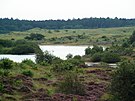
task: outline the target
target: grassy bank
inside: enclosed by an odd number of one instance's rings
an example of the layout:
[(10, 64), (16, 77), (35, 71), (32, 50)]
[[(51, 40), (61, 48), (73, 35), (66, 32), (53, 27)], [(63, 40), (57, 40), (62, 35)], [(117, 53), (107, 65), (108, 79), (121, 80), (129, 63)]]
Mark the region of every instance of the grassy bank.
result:
[(118, 28), (109, 28), (91, 29), (71, 29), (53, 30), (43, 29), (37, 28), (21, 32), (16, 31), (9, 33), (5, 34), (1, 34), (0, 37), (2, 39), (14, 40), (18, 40), (25, 39), (25, 37), (30, 35), (32, 33), (37, 33), (45, 36), (45, 39), (43, 40), (32, 40), (30, 41), (35, 41), (41, 44), (57, 44), (74, 45), (85, 45), (96, 44), (105, 45), (109, 45), (113, 43), (115, 43), (119, 44), (123, 42), (126, 38), (130, 38), (129, 37), (135, 28), (135, 27), (120, 27)]

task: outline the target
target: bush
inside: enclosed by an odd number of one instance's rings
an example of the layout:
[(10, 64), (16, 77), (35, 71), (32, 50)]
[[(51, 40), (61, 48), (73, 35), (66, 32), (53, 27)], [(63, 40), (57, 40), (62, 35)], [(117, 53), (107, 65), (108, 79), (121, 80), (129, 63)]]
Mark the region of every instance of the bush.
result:
[(23, 70), (22, 74), (27, 76), (32, 77), (34, 75), (32, 71), (28, 70), (24, 71)]
[(96, 53), (92, 55), (91, 60), (93, 62), (100, 62), (102, 57), (102, 53)]
[(80, 55), (76, 55), (72, 58), (77, 59), (79, 59), (80, 61), (81, 57)]
[(113, 46), (107, 49), (106, 51), (108, 51), (112, 53), (116, 53), (122, 56), (126, 56), (124, 55), (129, 56), (133, 53), (133, 48), (131, 47), (125, 48), (127, 47), (120, 46), (116, 45), (118, 46)]
[(4, 91), (4, 87), (3, 83), (0, 83), (0, 92), (3, 92)]
[(6, 59), (1, 59), (0, 62), (0, 68), (5, 69), (11, 69), (13, 66), (13, 61), (9, 59), (5, 58)]
[(133, 42), (135, 42), (135, 32), (134, 30), (131, 36), (130, 35), (129, 41), (132, 45)]
[(51, 64), (53, 61), (54, 60), (58, 57), (56, 57), (54, 56), (47, 51), (43, 52), (45, 53), (37, 53), (36, 56), (36, 62), (38, 63), (45, 62), (49, 64)]
[(120, 61), (120, 56), (117, 54), (109, 52), (104, 52), (102, 56), (102, 61), (108, 63), (115, 63)]
[(22, 63), (26, 64), (30, 66), (35, 66), (36, 65), (33, 61), (29, 59), (26, 59), (21, 62)]
[(25, 37), (25, 39), (32, 40), (43, 40), (44, 39), (44, 35), (39, 34), (35, 33), (37, 34), (31, 33), (30, 35)]
[(9, 76), (10, 73), (9, 70), (6, 70), (0, 69), (0, 76), (2, 77)]
[(13, 41), (9, 40), (6, 40), (0, 39), (0, 45), (4, 47), (12, 47), (13, 45)]
[(66, 58), (69, 59), (70, 59), (74, 56), (73, 55), (69, 53), (70, 54), (67, 54)]
[(53, 65), (52, 70), (57, 73), (60, 73), (68, 71), (75, 69), (74, 68), (73, 64), (67, 61), (62, 61), (64, 62), (57, 63)]
[(90, 47), (89, 47), (85, 49), (85, 55), (88, 55), (92, 53), (92, 51)]
[(75, 58), (72, 59), (66, 60), (74, 66), (72, 67), (77, 67), (81, 65), (85, 64), (83, 60), (81, 59), (73, 59)]
[(58, 91), (59, 91), (66, 94), (71, 94), (84, 95), (85, 94), (85, 90), (83, 85), (79, 80), (78, 75), (77, 77), (77, 73), (73, 72), (70, 72), (66, 74), (65, 77), (64, 81), (59, 83)]
[(111, 94), (114, 96), (113, 99), (118, 99), (113, 101), (131, 101), (135, 100), (135, 62), (124, 62), (122, 63), (121, 64), (113, 74), (112, 76), (111, 87)]
[(13, 54), (24, 54), (35, 53), (35, 49), (30, 45), (24, 44), (26, 45), (18, 45), (11, 49), (10, 53)]
[(98, 52), (102, 53), (103, 51), (103, 47), (97, 46), (98, 45), (93, 45), (93, 48), (91, 48), (89, 47), (85, 49), (85, 55), (93, 55), (93, 54)]

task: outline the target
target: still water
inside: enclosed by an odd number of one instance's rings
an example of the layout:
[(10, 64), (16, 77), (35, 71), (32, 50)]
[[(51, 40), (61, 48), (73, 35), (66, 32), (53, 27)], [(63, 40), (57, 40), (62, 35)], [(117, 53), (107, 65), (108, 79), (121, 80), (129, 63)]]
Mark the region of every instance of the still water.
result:
[[(73, 56), (78, 55), (82, 56), (83, 55), (85, 54), (85, 49), (89, 46), (70, 46), (56, 45), (41, 45), (38, 47), (40, 47), (42, 51), (49, 51), (49, 53), (53, 54), (53, 55), (61, 58), (62, 59), (66, 59), (67, 54), (69, 54), (69, 53), (73, 55)], [(31, 60), (35, 61), (35, 55), (14, 55), (4, 54), (0, 54), (0, 59), (3, 58), (8, 58), (16, 62), (21, 62), (23, 60), (27, 59), (31, 59)], [(92, 47), (91, 45), (90, 47)]]

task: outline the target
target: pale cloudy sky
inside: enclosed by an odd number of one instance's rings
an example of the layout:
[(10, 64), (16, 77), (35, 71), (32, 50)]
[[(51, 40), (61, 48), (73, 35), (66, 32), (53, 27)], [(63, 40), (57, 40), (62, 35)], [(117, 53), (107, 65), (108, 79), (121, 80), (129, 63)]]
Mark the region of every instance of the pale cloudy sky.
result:
[(135, 18), (135, 0), (0, 0), (0, 18), (4, 18), (6, 17), (11, 18), (11, 17), (20, 19), (37, 20), (57, 19), (68, 19), (77, 18), (81, 18), (88, 17), (86, 18), (93, 17), (108, 17), (115, 18), (113, 17), (124, 18)]

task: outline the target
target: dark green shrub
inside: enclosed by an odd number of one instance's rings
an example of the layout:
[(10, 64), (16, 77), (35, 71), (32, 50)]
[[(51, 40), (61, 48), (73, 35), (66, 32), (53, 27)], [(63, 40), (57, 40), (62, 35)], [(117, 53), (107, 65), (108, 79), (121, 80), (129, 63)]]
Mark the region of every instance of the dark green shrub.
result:
[(69, 53), (70, 54), (67, 54), (66, 58), (69, 59), (70, 59), (74, 56), (73, 55)]
[(77, 75), (78, 74), (74, 72), (70, 72), (66, 74), (64, 80), (65, 81), (60, 82), (58, 86), (58, 91), (66, 94), (71, 94), (84, 95), (85, 93), (85, 89), (83, 85), (80, 81)]
[(5, 58), (6, 59), (1, 59), (0, 62), (0, 68), (5, 69), (9, 69), (13, 68), (13, 61), (9, 59)]
[(84, 61), (80, 59), (76, 59), (72, 58), (73, 59), (66, 60), (74, 66), (72, 67), (77, 67), (85, 63), (84, 62)]
[(103, 62), (110, 63), (115, 63), (120, 61), (120, 56), (117, 54), (109, 52), (104, 52), (101, 59), (102, 59)]
[(67, 61), (64, 61), (59, 63), (53, 64), (52, 70), (54, 71), (52, 72), (60, 73), (68, 71), (75, 69), (74, 68), (73, 64)]
[(36, 33), (31, 33), (30, 35), (25, 37), (25, 39), (32, 40), (43, 40), (44, 39), (44, 35), (38, 34), (39, 33), (34, 34)]
[(100, 62), (102, 57), (102, 53), (96, 53), (92, 55), (91, 60), (93, 62)]
[(54, 60), (58, 57), (56, 57), (54, 56), (47, 51), (43, 52), (45, 53), (37, 53), (36, 56), (36, 62), (38, 63), (45, 62), (49, 64), (51, 64), (53, 61)]
[(97, 46), (98, 45), (93, 45), (93, 48), (91, 48), (89, 47), (85, 49), (85, 55), (93, 55), (93, 54), (98, 52), (102, 53), (103, 51), (103, 47)]
[(133, 42), (135, 42), (135, 32), (134, 30), (131, 36), (130, 35), (129, 41), (132, 45)]
[(125, 57), (125, 55), (130, 56), (133, 52), (133, 48), (131, 47), (126, 48), (126, 47), (115, 45), (117, 46), (113, 46), (107, 49), (106, 51), (108, 51), (112, 53), (116, 53), (122, 56), (124, 55)]
[(76, 55), (72, 58), (77, 59), (79, 59), (80, 61), (81, 57), (80, 55)]
[(12, 47), (13, 45), (13, 41), (9, 40), (6, 40), (0, 39), (0, 45), (4, 47)]
[(101, 38), (108, 38), (106, 36), (102, 36)]
[(35, 49), (30, 45), (26, 44), (22, 45), (18, 45), (11, 49), (10, 52), (12, 54), (24, 54), (35, 53)]
[(2, 77), (9, 76), (10, 73), (9, 70), (4, 70), (6, 69), (2, 70), (4, 69), (0, 69), (0, 76)]
[(27, 60), (23, 60), (21, 63), (21, 64), (25, 64), (29, 66), (34, 69), (37, 69), (37, 65), (31, 60), (29, 59), (25, 59)]
[(30, 66), (35, 66), (36, 65), (33, 61), (29, 59), (26, 59), (24, 60), (20, 63), (24, 63)]
[(124, 41), (126, 42), (123, 42), (122, 47), (125, 47), (126, 48), (130, 46), (128, 42)]
[(27, 76), (32, 77), (34, 75), (32, 71), (28, 70), (26, 70), (22, 72), (22, 74)]
[(49, 29), (48, 33), (52, 33), (51, 29), (50, 31)]
[(85, 55), (88, 55), (92, 53), (92, 51), (90, 47), (89, 47), (85, 49)]
[(4, 91), (4, 87), (3, 83), (0, 83), (0, 92), (3, 92)]
[(113, 99), (116, 99), (112, 101), (134, 101), (135, 99), (135, 62), (124, 62), (122, 63), (121, 64), (113, 74), (112, 76), (111, 87), (111, 94), (113, 95)]

